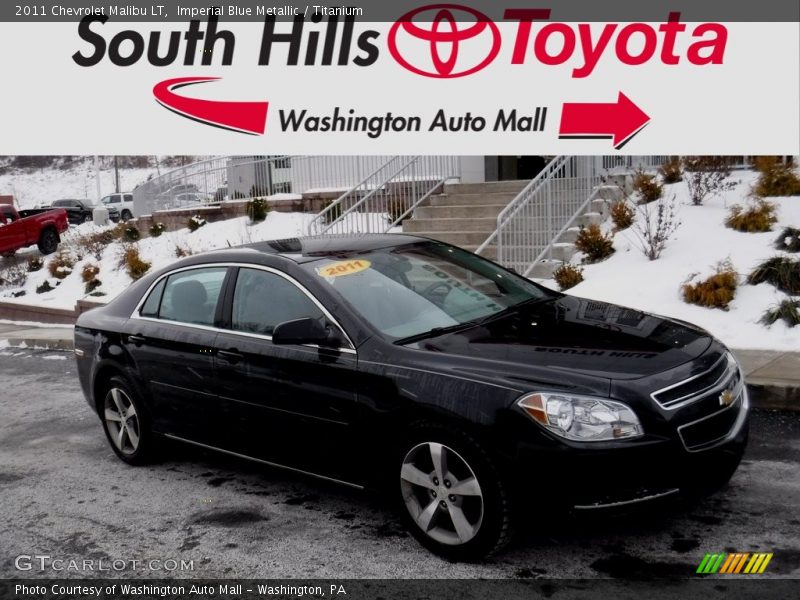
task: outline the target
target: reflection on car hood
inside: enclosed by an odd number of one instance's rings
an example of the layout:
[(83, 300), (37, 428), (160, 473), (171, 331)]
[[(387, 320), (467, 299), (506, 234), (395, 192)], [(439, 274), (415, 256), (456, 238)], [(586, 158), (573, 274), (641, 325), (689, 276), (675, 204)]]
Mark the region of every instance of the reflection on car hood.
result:
[(552, 300), (533, 305), (476, 328), (419, 342), (419, 349), (455, 354), (554, 371), (560, 370), (613, 379), (631, 379), (662, 372), (685, 363), (701, 355), (712, 342), (711, 336), (699, 328), (665, 318), (611, 304), (568, 296), (561, 296)]

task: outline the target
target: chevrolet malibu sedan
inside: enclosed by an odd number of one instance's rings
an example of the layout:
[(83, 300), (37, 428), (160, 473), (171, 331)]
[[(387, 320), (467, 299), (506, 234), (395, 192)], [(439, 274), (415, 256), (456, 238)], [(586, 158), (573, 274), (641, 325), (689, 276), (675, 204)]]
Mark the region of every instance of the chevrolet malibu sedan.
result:
[(279, 240), (192, 256), (141, 279), (107, 305), (80, 316), (74, 333), (80, 383), (90, 407), (98, 414), (111, 447), (121, 460), (136, 466), (154, 457), (162, 437), (351, 485), (387, 491), (412, 534), (428, 549), (452, 559), (476, 559), (502, 548), (514, 531), (517, 520), (559, 507), (585, 511), (621, 507), (662, 498), (703, 495), (725, 484), (737, 468), (748, 437), (748, 399), (739, 365), (728, 350), (706, 332), (688, 324), (625, 308), (553, 292), (474, 254), (440, 242), (406, 235), (359, 235)]

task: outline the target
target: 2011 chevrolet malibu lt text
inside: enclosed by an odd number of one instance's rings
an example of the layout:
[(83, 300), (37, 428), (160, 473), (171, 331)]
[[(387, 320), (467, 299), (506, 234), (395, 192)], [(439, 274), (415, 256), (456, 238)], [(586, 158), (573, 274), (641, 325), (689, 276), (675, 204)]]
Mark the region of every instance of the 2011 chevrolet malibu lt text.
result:
[(589, 509), (616, 507), (666, 497), (697, 497), (723, 486), (736, 470), (745, 447), (748, 427), (748, 398), (740, 368), (729, 351), (706, 332), (688, 324), (626, 308), (553, 292), (474, 254), (440, 242), (407, 235), (351, 235), (279, 240), (192, 256), (141, 279), (107, 305), (81, 315), (74, 332), (80, 382), (89, 404), (98, 414), (113, 451), (125, 462), (138, 465), (152, 458), (164, 437), (349, 484), (388, 491), (411, 533), (428, 549), (452, 559), (475, 559), (501, 548), (515, 529), (514, 520), (554, 507)]

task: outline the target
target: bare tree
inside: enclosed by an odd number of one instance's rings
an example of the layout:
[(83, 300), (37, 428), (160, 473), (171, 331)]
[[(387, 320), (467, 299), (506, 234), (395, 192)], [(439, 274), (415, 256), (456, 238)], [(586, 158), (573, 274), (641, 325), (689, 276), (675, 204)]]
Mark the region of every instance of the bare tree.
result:
[(639, 247), (645, 256), (650, 260), (657, 260), (665, 248), (670, 238), (680, 226), (682, 221), (678, 220), (676, 198), (674, 194), (668, 198), (662, 198), (654, 202), (635, 205), (637, 217), (630, 230), (636, 238)]

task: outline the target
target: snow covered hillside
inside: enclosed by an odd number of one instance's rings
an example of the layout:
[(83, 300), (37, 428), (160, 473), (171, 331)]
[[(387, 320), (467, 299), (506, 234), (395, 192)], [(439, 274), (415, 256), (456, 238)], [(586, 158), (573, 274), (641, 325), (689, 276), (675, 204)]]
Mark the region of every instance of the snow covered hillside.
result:
[[(781, 320), (768, 328), (758, 322), (765, 310), (787, 297), (770, 284), (746, 285), (745, 278), (759, 262), (776, 255), (797, 256), (775, 250), (773, 243), (785, 226), (800, 227), (800, 197), (768, 198), (777, 208), (778, 221), (769, 233), (743, 233), (725, 227), (724, 222), (730, 207), (735, 204), (746, 204), (757, 174), (751, 171), (734, 171), (730, 180), (739, 181), (735, 187), (719, 196), (707, 198), (701, 207), (692, 205), (685, 181), (664, 186), (664, 197), (676, 196), (680, 225), (658, 260), (650, 261), (643, 255), (630, 228), (614, 235), (615, 253), (604, 262), (584, 266), (584, 281), (566, 293), (623, 305), (692, 322), (706, 329), (731, 347), (742, 348), (800, 351), (800, 327), (790, 328)], [(712, 274), (718, 262), (729, 258), (739, 275), (739, 286), (728, 311), (687, 304), (682, 299), (681, 286), (691, 275), (699, 273), (703, 278)]]
[[(94, 165), (92, 157), (87, 157), (66, 169), (53, 168), (31, 169), (10, 169), (0, 175), (0, 195), (13, 195), (21, 209), (33, 208), (39, 204), (49, 204), (53, 201), (61, 198), (96, 199), (97, 191)], [(129, 191), (152, 176), (156, 176), (157, 170), (154, 166), (145, 168), (120, 168), (120, 191)], [(115, 176), (113, 166), (104, 165), (100, 170), (101, 195), (106, 195), (115, 191)]]
[[(108, 302), (131, 284), (131, 279), (121, 261), (127, 244), (120, 242), (110, 243), (103, 249), (99, 261), (82, 241), (86, 236), (113, 227), (99, 228), (90, 222), (70, 229), (62, 238), (60, 249), (80, 258), (71, 268), (69, 275), (59, 281), (48, 272), (47, 263), (56, 256), (44, 257), (45, 266), (40, 270), (28, 273), (27, 279), (23, 285), (0, 294), (2, 300), (25, 304), (72, 309), (78, 299), (85, 298), (100, 302)], [(238, 218), (215, 223), (209, 223), (193, 232), (187, 228), (172, 232), (167, 232), (158, 237), (147, 237), (135, 243), (142, 260), (151, 263), (151, 270), (157, 270), (177, 260), (179, 256), (254, 242), (303, 235), (313, 214), (273, 212), (262, 222), (251, 226), (247, 217)], [(85, 284), (81, 276), (84, 267), (89, 264), (99, 266), (100, 270), (96, 277), (102, 283), (94, 292), (101, 294), (91, 297), (85, 292)], [(21, 268), (26, 265), (25, 258), (39, 256), (35, 246), (18, 252), (18, 259), (22, 259)], [(46, 281), (55, 289), (37, 294), (37, 289)]]

